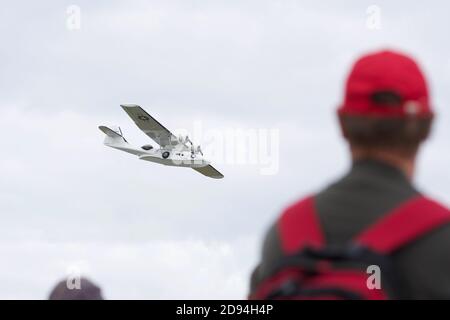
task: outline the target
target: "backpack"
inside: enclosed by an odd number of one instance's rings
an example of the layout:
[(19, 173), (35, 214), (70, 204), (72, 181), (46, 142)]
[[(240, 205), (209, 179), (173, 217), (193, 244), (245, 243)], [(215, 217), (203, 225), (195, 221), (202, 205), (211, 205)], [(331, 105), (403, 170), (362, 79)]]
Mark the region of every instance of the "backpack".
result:
[[(334, 247), (326, 244), (315, 211), (314, 197), (309, 197), (292, 206), (285, 211), (278, 222), (281, 246), (284, 256), (272, 269), (269, 276), (260, 284), (249, 298), (254, 299), (322, 300), (327, 299), (400, 299), (408, 296), (404, 290), (405, 286), (400, 282), (390, 256), (397, 251), (437, 228), (450, 222), (450, 213), (447, 209), (435, 202), (422, 196), (417, 196), (401, 204), (352, 239), (346, 246)], [(371, 273), (375, 274), (378, 269), (382, 286), (377, 286), (376, 281), (371, 282)]]

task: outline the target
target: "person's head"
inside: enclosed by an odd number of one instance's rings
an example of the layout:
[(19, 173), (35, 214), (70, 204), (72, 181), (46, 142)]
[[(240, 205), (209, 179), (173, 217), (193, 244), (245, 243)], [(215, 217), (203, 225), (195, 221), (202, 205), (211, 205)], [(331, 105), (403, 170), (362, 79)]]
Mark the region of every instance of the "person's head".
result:
[(51, 292), (49, 296), (49, 300), (103, 300), (102, 294), (100, 288), (89, 280), (85, 278), (81, 278), (79, 282), (79, 287), (72, 287), (74, 288), (68, 286), (67, 280), (63, 280), (58, 283)]
[(391, 51), (382, 51), (363, 56), (356, 61), (347, 79), (344, 101), (339, 108), (338, 113), (340, 124), (344, 138), (348, 141), (354, 159), (376, 157), (413, 161), (422, 142), (426, 140), (431, 130), (433, 115), (429, 100), (428, 89), (424, 75), (414, 60), (406, 55)]

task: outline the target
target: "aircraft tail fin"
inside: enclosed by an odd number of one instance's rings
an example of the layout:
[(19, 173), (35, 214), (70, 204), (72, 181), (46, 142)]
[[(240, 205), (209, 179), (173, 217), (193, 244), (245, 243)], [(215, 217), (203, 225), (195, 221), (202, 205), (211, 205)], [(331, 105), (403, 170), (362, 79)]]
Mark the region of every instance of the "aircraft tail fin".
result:
[(104, 142), (105, 145), (115, 145), (119, 144), (128, 143), (126, 139), (124, 138), (121, 130), (120, 127), (114, 127), (110, 128), (105, 126), (99, 126), (99, 128), (106, 136)]

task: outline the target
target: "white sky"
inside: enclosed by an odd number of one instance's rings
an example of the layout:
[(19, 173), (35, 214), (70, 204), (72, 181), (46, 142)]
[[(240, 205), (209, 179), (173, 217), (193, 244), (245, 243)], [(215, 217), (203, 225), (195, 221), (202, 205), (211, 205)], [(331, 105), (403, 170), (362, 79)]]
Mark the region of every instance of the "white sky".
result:
[[(141, 1), (28, 1), (0, 2), (0, 35), (3, 45), (0, 55), (0, 128), (2, 132), (0, 166), (0, 298), (44, 299), (55, 282), (75, 267), (99, 284), (107, 298), (208, 298), (245, 298), (249, 274), (258, 259), (261, 239), (265, 230), (283, 208), (303, 194), (318, 190), (346, 171), (348, 158), (335, 121), (335, 108), (341, 99), (344, 79), (353, 60), (363, 52), (388, 47), (402, 49), (416, 56), (427, 73), (438, 118), (431, 142), (425, 147), (419, 163), (417, 182), (420, 188), (450, 205), (450, 48), (446, 32), (450, 30), (449, 5), (444, 1), (428, 1), (425, 8), (407, 1), (327, 1), (320, 5), (315, 1)], [(169, 128), (193, 128), (195, 121), (200, 121), (205, 130), (236, 128), (279, 131), (279, 172), (274, 175), (261, 175), (258, 165), (216, 164), (226, 178), (218, 181), (206, 178), (191, 170), (158, 166), (102, 146), (103, 136), (96, 126), (103, 124), (120, 125), (129, 141), (138, 145), (151, 143), (119, 107), (119, 103), (138, 103)], [(67, 28), (67, 7), (73, 4), (81, 8), (81, 29), (72, 31)], [(375, 3), (381, 10), (381, 30), (367, 28), (367, 8)], [(214, 143), (203, 143), (205, 154), (211, 153)]]

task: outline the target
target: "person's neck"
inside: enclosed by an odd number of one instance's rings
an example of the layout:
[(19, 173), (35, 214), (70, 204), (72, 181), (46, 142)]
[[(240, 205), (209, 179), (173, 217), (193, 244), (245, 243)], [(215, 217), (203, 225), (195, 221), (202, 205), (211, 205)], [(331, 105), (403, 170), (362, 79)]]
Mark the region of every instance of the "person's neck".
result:
[(352, 158), (353, 162), (365, 159), (371, 159), (386, 163), (395, 167), (402, 171), (409, 180), (413, 180), (415, 169), (416, 155), (410, 156), (405, 156), (401, 155), (385, 150), (372, 150), (351, 148)]

